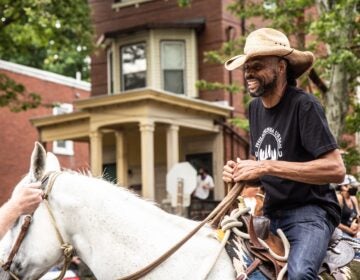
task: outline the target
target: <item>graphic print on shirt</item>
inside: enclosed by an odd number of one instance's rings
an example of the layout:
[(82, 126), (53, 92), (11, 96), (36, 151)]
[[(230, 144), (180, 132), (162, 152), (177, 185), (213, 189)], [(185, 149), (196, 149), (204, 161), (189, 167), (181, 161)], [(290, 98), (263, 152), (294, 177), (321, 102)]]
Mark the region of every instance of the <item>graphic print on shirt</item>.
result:
[(280, 133), (271, 127), (268, 127), (263, 130), (262, 134), (257, 140), (255, 146), (255, 155), (258, 160), (276, 160), (282, 157), (283, 156), (282, 149), (282, 141)]

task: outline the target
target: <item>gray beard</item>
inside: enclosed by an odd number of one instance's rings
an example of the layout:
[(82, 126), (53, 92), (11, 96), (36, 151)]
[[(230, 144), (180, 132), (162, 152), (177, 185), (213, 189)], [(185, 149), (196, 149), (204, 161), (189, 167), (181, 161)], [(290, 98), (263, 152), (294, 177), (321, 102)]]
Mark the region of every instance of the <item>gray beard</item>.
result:
[(276, 73), (275, 73), (273, 78), (272, 81), (271, 81), (266, 84), (265, 83), (263, 80), (258, 79), (254, 78), (258, 81), (259, 85), (258, 89), (254, 92), (251, 92), (247, 89), (251, 97), (259, 97), (263, 96), (270, 91), (275, 88), (278, 78)]

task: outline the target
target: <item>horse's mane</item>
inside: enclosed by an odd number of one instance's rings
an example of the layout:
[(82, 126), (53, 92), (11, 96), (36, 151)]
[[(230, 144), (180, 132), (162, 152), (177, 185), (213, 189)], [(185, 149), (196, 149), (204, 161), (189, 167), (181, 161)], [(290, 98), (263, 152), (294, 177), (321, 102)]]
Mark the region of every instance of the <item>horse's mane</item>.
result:
[[(164, 223), (168, 222), (172, 224), (173, 226), (184, 229), (188, 228), (189, 231), (195, 227), (198, 222), (192, 221), (182, 217), (170, 214), (162, 209), (160, 207), (156, 202), (140, 197), (138, 194), (128, 188), (117, 185), (107, 180), (102, 176), (94, 177), (90, 172), (80, 172), (72, 170), (64, 170), (63, 173), (85, 181), (84, 183), (95, 191), (98, 199), (109, 200), (113, 201), (117, 200), (117, 204), (124, 200), (134, 209), (141, 209), (147, 213), (156, 216), (161, 217), (161, 219)], [(210, 226), (205, 226), (199, 233), (203, 232), (205, 235), (209, 235), (209, 228), (213, 232)]]
[[(171, 223), (183, 228), (186, 223), (188, 226), (190, 221), (182, 217), (171, 215), (160, 208), (160, 206), (155, 202), (141, 197), (136, 193), (128, 188), (117, 185), (107, 180), (102, 176), (95, 177), (89, 172), (69, 170), (63, 170), (61, 174), (68, 175), (76, 179), (83, 180), (84, 184), (89, 188), (89, 191), (95, 192), (97, 199), (102, 199), (107, 201), (111, 200), (113, 201), (118, 200), (117, 203), (120, 203), (122, 201), (126, 201), (130, 205), (134, 206), (134, 209), (141, 209), (146, 212), (161, 216), (163, 221), (166, 222), (167, 220), (173, 222)], [(195, 225), (196, 221), (192, 221), (190, 224)]]

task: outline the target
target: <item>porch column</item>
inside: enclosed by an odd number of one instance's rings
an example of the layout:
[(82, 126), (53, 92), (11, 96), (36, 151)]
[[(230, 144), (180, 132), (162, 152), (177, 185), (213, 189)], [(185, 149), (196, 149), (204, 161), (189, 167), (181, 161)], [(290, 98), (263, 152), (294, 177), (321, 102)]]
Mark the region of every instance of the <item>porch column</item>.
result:
[(216, 200), (220, 200), (225, 197), (225, 192), (224, 183), (222, 180), (222, 172), (224, 164), (224, 143), (223, 130), (219, 128), (219, 130), (214, 137), (213, 144), (213, 175), (215, 187), (214, 190), (214, 197)]
[(121, 131), (115, 131), (116, 147), (116, 164), (117, 180), (117, 184), (120, 186), (128, 186), (128, 181), (127, 174), (128, 166), (127, 155), (125, 137), (123, 132)]
[(177, 125), (170, 125), (167, 130), (167, 171), (169, 171), (174, 165), (175, 164), (179, 162), (179, 126)]
[(102, 135), (101, 131), (97, 130), (95, 131), (91, 131), (90, 134), (90, 145), (91, 171), (93, 176), (101, 176), (103, 172), (102, 167), (103, 162), (102, 157), (102, 139), (103, 135)]
[(145, 198), (155, 200), (155, 177), (154, 170), (155, 172), (154, 163), (155, 165), (154, 158), (154, 122), (146, 122), (140, 123), (141, 141), (141, 163), (142, 185), (142, 196)]

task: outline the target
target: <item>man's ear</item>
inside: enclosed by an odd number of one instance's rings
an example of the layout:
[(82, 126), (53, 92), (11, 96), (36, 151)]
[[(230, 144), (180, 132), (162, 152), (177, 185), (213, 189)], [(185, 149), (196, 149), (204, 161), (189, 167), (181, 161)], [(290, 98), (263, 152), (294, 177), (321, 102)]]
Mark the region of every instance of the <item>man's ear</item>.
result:
[(287, 69), (287, 62), (283, 59), (282, 58), (279, 62), (279, 69), (280, 73), (286, 73)]

